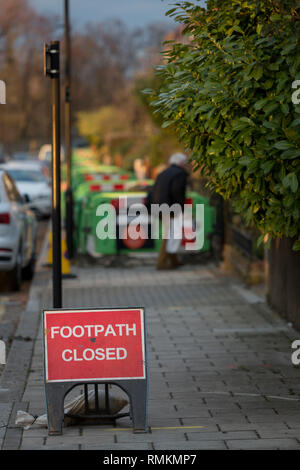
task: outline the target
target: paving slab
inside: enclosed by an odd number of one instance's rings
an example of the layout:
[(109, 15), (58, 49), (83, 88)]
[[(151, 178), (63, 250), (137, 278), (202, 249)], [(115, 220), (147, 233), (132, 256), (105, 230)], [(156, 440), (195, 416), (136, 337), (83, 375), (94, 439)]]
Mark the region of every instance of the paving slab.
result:
[(230, 450), (300, 450), (300, 443), (295, 439), (285, 439), (269, 438), (271, 439), (239, 440), (229, 440), (225, 442)]

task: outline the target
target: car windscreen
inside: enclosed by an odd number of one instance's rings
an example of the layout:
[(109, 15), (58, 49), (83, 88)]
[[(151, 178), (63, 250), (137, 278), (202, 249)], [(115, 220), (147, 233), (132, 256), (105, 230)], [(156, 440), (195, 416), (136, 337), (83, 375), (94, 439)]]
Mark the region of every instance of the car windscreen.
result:
[(15, 181), (20, 182), (45, 182), (45, 176), (39, 171), (27, 169), (6, 169), (9, 174)]

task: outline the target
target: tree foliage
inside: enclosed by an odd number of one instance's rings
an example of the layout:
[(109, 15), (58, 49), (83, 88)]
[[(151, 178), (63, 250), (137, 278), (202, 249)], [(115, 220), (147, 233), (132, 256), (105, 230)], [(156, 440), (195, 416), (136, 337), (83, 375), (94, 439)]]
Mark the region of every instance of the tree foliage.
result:
[[(7, 104), (1, 108), (0, 123), (0, 148), (2, 143), (7, 153), (28, 149), (34, 152), (41, 144), (48, 143), (51, 133), (51, 82), (43, 77), (43, 43), (55, 39), (61, 40), (61, 60), (62, 104), (64, 98), (65, 42), (63, 25), (58, 17), (47, 14), (39, 14), (30, 0), (0, 0), (0, 79), (5, 81), (7, 88)], [(126, 107), (131, 89), (131, 83), (136, 72), (150, 66), (152, 56), (149, 50), (154, 50), (159, 54), (162, 40), (167, 28), (163, 23), (130, 29), (123, 21), (113, 20), (98, 23), (96, 17), (94, 21), (79, 28), (72, 26), (71, 45), (72, 85), (71, 89), (72, 111), (72, 131), (76, 134), (77, 112), (97, 112), (100, 108), (114, 106), (127, 112)], [(112, 119), (112, 132), (115, 126)], [(59, 0), (58, 4), (65, 3)]]
[(99, 145), (103, 145), (110, 134), (122, 134), (129, 131), (129, 127), (125, 111), (116, 107), (117, 106), (105, 106), (96, 111), (78, 112), (78, 128), (80, 135), (84, 136), (91, 144), (99, 146)]
[(7, 151), (21, 149), (25, 141), (40, 139), (44, 141), (50, 133), (49, 124), (50, 103), (48, 99), (50, 86), (45, 83), (45, 79), (42, 73), (42, 49), (44, 41), (48, 41), (53, 37), (55, 30), (55, 22), (52, 17), (46, 18), (38, 15), (27, 0), (0, 0), (0, 79), (5, 81), (7, 89), (7, 104), (1, 108), (0, 121), (0, 142), (5, 145)]
[(166, 63), (157, 69), (163, 84), (158, 93), (151, 91), (154, 96), (152, 104), (164, 119), (163, 127), (172, 126), (178, 136), (192, 152), (191, 160), (210, 178), (210, 185), (226, 198), (232, 198), (236, 209), (243, 214), (245, 220), (259, 228), (263, 235), (267, 233), (272, 237), (283, 236), (299, 238), (293, 247), (300, 250), (300, 106), (292, 103), (292, 84), (300, 75), (300, 2), (293, 0), (208, 0), (205, 8), (190, 2), (179, 2), (167, 13), (185, 26), (184, 32), (190, 39), (186, 44), (174, 43), (165, 54)]

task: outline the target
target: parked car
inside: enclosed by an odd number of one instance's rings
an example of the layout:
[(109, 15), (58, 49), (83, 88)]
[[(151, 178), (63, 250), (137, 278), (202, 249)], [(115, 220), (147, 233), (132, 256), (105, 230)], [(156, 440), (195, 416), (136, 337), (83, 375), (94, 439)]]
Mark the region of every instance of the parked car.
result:
[(51, 188), (49, 182), (50, 180), (43, 173), (43, 171), (39, 162), (10, 162), (0, 166), (4, 170), (13, 178), (20, 193), (25, 199), (30, 207), (35, 213), (38, 218), (48, 216), (51, 214)]
[(33, 154), (25, 151), (20, 151), (13, 153), (11, 158), (12, 158), (13, 161), (25, 161), (30, 160), (35, 158)]
[(0, 169), (0, 272), (6, 272), (9, 279), (10, 286), (12, 290), (20, 290), (22, 279), (31, 279), (34, 274), (36, 251), (36, 219), (34, 214), (28, 207), (18, 190), (13, 180), (8, 173)]
[(31, 169), (37, 169), (37, 170), (42, 172), (49, 185), (51, 185), (51, 165), (48, 164), (48, 162), (39, 160), (37, 159), (33, 159), (31, 160), (27, 160), (22, 162), (22, 168), (24, 164), (25, 166), (30, 165)]

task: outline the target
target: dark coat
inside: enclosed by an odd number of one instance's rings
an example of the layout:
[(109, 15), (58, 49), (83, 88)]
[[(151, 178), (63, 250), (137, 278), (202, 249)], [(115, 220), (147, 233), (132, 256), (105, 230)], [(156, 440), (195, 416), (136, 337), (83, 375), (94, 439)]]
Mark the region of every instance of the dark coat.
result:
[(179, 204), (183, 211), (183, 205), (184, 207), (188, 175), (184, 168), (183, 168), (175, 164), (171, 165), (165, 170), (158, 175), (152, 190), (151, 193), (151, 197), (152, 203), (161, 205), (165, 203), (170, 206), (174, 204)]

